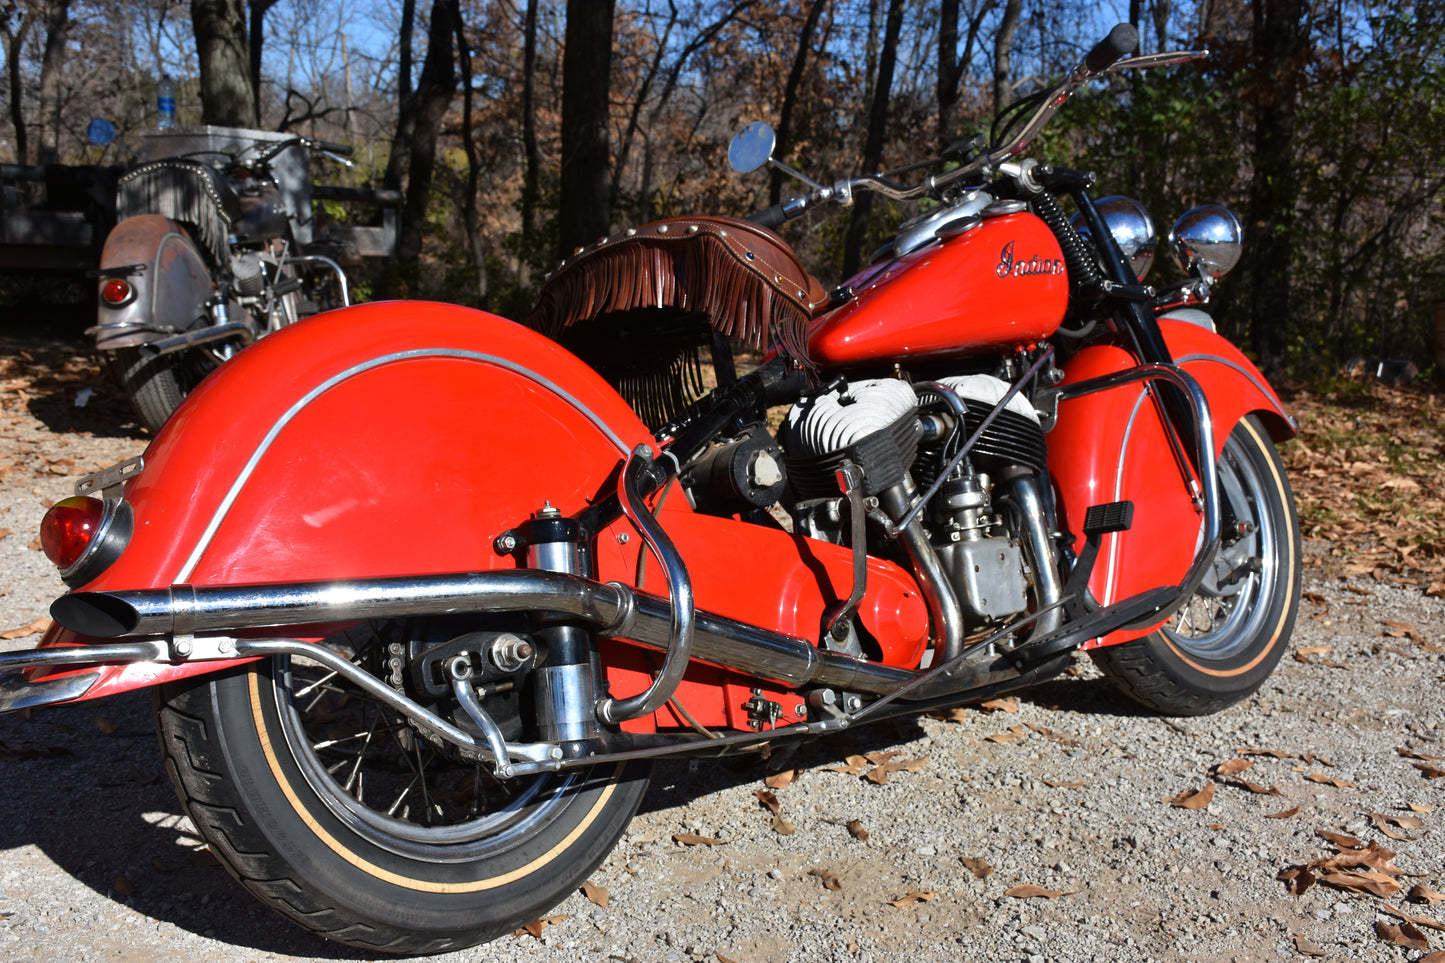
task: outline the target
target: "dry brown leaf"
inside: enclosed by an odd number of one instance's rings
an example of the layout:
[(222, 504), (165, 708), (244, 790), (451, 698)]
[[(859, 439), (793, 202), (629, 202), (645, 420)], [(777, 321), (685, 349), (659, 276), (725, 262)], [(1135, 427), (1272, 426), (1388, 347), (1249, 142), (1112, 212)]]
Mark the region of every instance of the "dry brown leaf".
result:
[(850, 834), (856, 839), (861, 842), (866, 843), (869, 838), (869, 833), (863, 826), (860, 820), (856, 819), (852, 819), (847, 822), (846, 827)]
[(1214, 796), (1215, 788), (1213, 783), (1206, 783), (1203, 788), (1196, 790), (1185, 790), (1176, 796), (1162, 800), (1174, 807), (1195, 810), (1201, 810), (1207, 807)]
[(1062, 788), (1069, 789), (1086, 788), (1087, 784), (1083, 782), (1055, 782), (1044, 778), (1043, 784), (1052, 788)]
[(1445, 894), (1434, 891), (1423, 884), (1416, 884), (1409, 890), (1408, 897), (1411, 901), (1418, 902), (1424, 902), (1431, 905), (1440, 901), (1445, 901)]
[(850, 775), (859, 775), (867, 765), (868, 761), (864, 756), (855, 754), (846, 757), (844, 765), (824, 767), (825, 771), (829, 771), (838, 772)]
[(1250, 755), (1269, 756), (1273, 758), (1280, 759), (1290, 758), (1292, 754), (1278, 750), (1245, 747), (1234, 750), (1238, 755)]
[(1310, 646), (1308, 647), (1299, 647), (1295, 649), (1296, 656), (1301, 656), (1320, 655), (1329, 653), (1332, 649), (1332, 646)]
[(764, 781), (764, 785), (770, 789), (780, 789), (785, 787), (791, 783), (796, 778), (797, 770), (789, 769), (777, 773), (768, 777)]
[(8, 536), (13, 533), (13, 530), (6, 528), (0, 528), (0, 540)]
[(1343, 780), (1330, 778), (1319, 772), (1309, 774), (1305, 778), (1306, 780), (1314, 783), (1331, 785), (1337, 788), (1357, 788), (1356, 784)]
[(1334, 768), (1334, 764), (1326, 758), (1313, 753), (1305, 753), (1299, 758), (1308, 766), (1313, 765), (1317, 763), (1326, 767)]
[(780, 815), (773, 815), (771, 824), (774, 831), (781, 835), (792, 835), (796, 830), (795, 825)]
[(1367, 870), (1354, 870), (1350, 871), (1329, 872), (1318, 875), (1318, 881), (1353, 893), (1365, 893), (1382, 898), (1387, 898), (1402, 890), (1401, 884), (1385, 874)]
[(1407, 807), (1410, 811), (1423, 814), (1430, 814), (1435, 807), (1429, 804), (1408, 803)]
[(983, 879), (990, 875), (993, 871), (993, 867), (981, 858), (964, 856), (960, 857), (960, 861), (977, 879)]
[[(891, 750), (889, 751), (877, 751), (868, 753), (862, 757), (869, 763), (875, 766), (880, 766), (888, 764), (891, 760), (903, 753), (899, 750)], [(854, 757), (849, 757), (850, 763)]]
[(1023, 726), (1010, 726), (1007, 732), (994, 734), (985, 737), (985, 740), (996, 743), (1004, 743), (1011, 742), (1023, 737), (1025, 730)]
[(824, 868), (815, 868), (809, 871), (809, 875), (814, 876), (819, 878), (825, 888), (831, 891), (841, 891), (843, 888), (841, 881), (832, 871)]
[(115, 893), (124, 898), (132, 897), (136, 892), (133, 885), (124, 874), (118, 876), (112, 884), (112, 888)]
[(589, 901), (602, 908), (606, 908), (610, 900), (610, 895), (607, 888), (588, 881), (584, 881), (581, 886), (582, 893)]
[(724, 841), (716, 839), (693, 834), (673, 834), (672, 839), (676, 842), (689, 846), (701, 845), (712, 846), (725, 844)]
[(1406, 758), (1427, 761), (1445, 761), (1445, 757), (1435, 756), (1424, 754), (1406, 747), (1397, 747), (1396, 751), (1398, 755)]
[(1300, 807), (1296, 806), (1289, 809), (1278, 813), (1268, 814), (1264, 818), (1275, 819), (1288, 819), (1298, 815), (1300, 811)]
[(1435, 581), (1426, 590), (1425, 595), (1433, 597), (1445, 597), (1445, 581)]
[(1215, 770), (1216, 774), (1221, 775), (1233, 775), (1246, 770), (1257, 764), (1253, 760), (1249, 760), (1236, 758), (1224, 762), (1218, 765)]
[(1276, 786), (1266, 786), (1241, 779), (1232, 780), (1230, 784), (1239, 786), (1254, 794), (1269, 795), (1282, 795), (1282, 793)]
[(1372, 841), (1367, 846), (1360, 848), (1343, 848), (1335, 855), (1315, 861), (1310, 867), (1332, 870), (1344, 869), (1349, 871), (1361, 866), (1388, 875), (1412, 875), (1391, 863), (1396, 853)]
[(1413, 624), (1409, 623), (1382, 619), (1381, 623), (1388, 627), (1387, 636), (1396, 638), (1407, 637), (1417, 641), (1422, 641), (1421, 635), (1418, 630)]
[(1352, 584), (1347, 583), (1345, 587), (1349, 592), (1363, 596), (1372, 596), (1375, 594), (1372, 591)]
[(865, 778), (874, 783), (881, 785), (887, 782), (889, 774), (903, 771), (916, 772), (922, 769), (926, 764), (928, 757), (924, 756), (919, 758), (897, 762), (886, 762), (870, 771)]
[(94, 721), (97, 728), (102, 734), (111, 735), (115, 734), (118, 730), (117, 724), (108, 718), (103, 716), (96, 716)]
[(1445, 777), (1445, 769), (1440, 768), (1424, 762), (1415, 762), (1411, 764), (1424, 775), (1428, 779), (1433, 779)]
[(717, 953), (718, 963), (738, 963), (740, 962), (721, 953)]
[(941, 721), (959, 723), (967, 722), (967, 709), (960, 707), (956, 707), (945, 711), (932, 711), (927, 713), (928, 717)]
[(1402, 829), (1413, 829), (1420, 828), (1423, 824), (1423, 820), (1412, 816), (1397, 816), (1372, 812), (1368, 814), (1381, 832), (1391, 839), (1403, 841), (1410, 841), (1412, 837), (1390, 830), (1390, 823)]
[(1408, 922), (1397, 925), (1387, 923), (1382, 920), (1377, 920), (1374, 925), (1375, 930), (1380, 939), (1390, 944), (1416, 950), (1424, 950), (1429, 949), (1429, 944), (1423, 933)]
[(936, 891), (912, 891), (899, 898), (888, 902), (888, 905), (901, 908), (909, 906), (921, 902), (927, 902), (933, 900), (936, 895)]
[(540, 939), (546, 927), (557, 924), (569, 917), (565, 913), (537, 919), (511, 934), (516, 938), (527, 934)]
[(1071, 891), (1067, 892), (1048, 890), (1032, 884), (1024, 884), (1012, 887), (1005, 892), (1006, 896), (1017, 898), (1043, 898), (1052, 899), (1069, 895), (1073, 895), (1078, 891)]
[(27, 546), (30, 551), (40, 551), (42, 547), (41, 539), (37, 536), (30, 541)]
[(1316, 830), (1317, 835), (1345, 849), (1365, 849), (1367, 844), (1355, 837), (1326, 830)]
[(1292, 938), (1298, 952), (1306, 956), (1318, 958), (1326, 956), (1327, 952), (1302, 934), (1293, 934)]
[(1307, 867), (1297, 866), (1287, 868), (1278, 874), (1277, 879), (1286, 883), (1287, 892), (1297, 898), (1303, 895), (1316, 881), (1316, 877)]
[(1377, 907), (1381, 911), (1399, 918), (1410, 924), (1438, 931), (1445, 932), (1445, 924), (1425, 918), (1413, 916), (1387, 904)]
[(158, 856), (152, 856), (150, 863), (152, 869), (158, 873), (165, 874), (172, 872), (173, 868)]
[(1001, 711), (1007, 713), (1018, 713), (1018, 703), (1016, 697), (1006, 697), (987, 701), (979, 704), (978, 708), (987, 712)]
[(1414, 963), (1445, 963), (1445, 951), (1435, 951), (1422, 956), (1417, 959)]
[(46, 617), (41, 617), (26, 625), (0, 632), (0, 639), (7, 640), (13, 640), (45, 632), (50, 626), (52, 620)]
[(774, 793), (768, 790), (757, 790), (755, 794), (760, 803), (773, 814), (778, 814), (781, 809), (781, 805)]

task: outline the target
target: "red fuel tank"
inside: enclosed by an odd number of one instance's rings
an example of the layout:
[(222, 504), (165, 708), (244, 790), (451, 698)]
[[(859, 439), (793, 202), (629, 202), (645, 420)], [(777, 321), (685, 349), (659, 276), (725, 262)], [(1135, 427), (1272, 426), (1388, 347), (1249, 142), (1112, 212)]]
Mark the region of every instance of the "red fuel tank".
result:
[(1031, 213), (1023, 212), (988, 219), (967, 233), (869, 268), (846, 283), (856, 292), (853, 300), (816, 321), (809, 335), (811, 358), (824, 365), (850, 365), (891, 358), (939, 359), (970, 354), (984, 348), (1041, 340), (1054, 332), (1063, 319), (1068, 299), (1068, 279), (1061, 249), (1047, 224)]

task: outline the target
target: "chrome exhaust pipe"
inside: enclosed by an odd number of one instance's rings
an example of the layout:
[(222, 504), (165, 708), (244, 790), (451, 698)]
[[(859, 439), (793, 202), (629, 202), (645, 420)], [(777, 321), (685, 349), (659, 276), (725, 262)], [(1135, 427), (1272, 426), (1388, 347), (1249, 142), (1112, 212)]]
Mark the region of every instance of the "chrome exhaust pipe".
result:
[[(550, 612), (588, 620), (600, 635), (631, 640), (665, 653), (672, 637), (672, 602), (616, 583), (604, 584), (568, 574), (526, 570), (316, 583), (211, 587), (179, 585), (163, 590), (75, 593), (58, 598), (50, 608), (55, 621), (81, 635), (102, 638), (161, 635), (209, 635), (310, 624), (469, 613)], [(826, 686), (873, 694), (888, 694), (920, 674), (822, 650), (806, 641), (698, 610), (695, 617), (693, 659), (791, 687)]]
[(254, 333), (249, 325), (243, 322), (229, 322), (183, 333), (164, 339), (151, 342), (146, 346), (159, 355), (163, 355), (235, 336), (239, 337), (248, 344), (254, 340)]

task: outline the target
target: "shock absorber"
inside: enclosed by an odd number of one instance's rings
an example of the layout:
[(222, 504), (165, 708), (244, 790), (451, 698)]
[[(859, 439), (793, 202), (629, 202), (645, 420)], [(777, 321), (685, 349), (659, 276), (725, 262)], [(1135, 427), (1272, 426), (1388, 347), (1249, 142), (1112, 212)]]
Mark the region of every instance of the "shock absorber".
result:
[[(544, 660), (534, 675), (536, 708), (541, 740), (563, 744), (568, 755), (584, 751), (577, 744), (598, 737), (602, 731), (595, 718), (596, 689), (590, 633), (581, 625), (553, 615), (533, 615), (531, 632), (544, 648)], [(549, 503), (515, 531), (518, 542), (525, 547), (528, 568), (576, 575), (581, 573), (580, 526), (575, 519), (565, 518)]]
[(1065, 215), (1054, 196), (1046, 190), (1041, 190), (1030, 197), (1030, 201), (1036, 213), (1052, 230), (1061, 247), (1071, 283), (1076, 291), (1087, 292), (1102, 292), (1104, 276), (1100, 268), (1096, 254)]

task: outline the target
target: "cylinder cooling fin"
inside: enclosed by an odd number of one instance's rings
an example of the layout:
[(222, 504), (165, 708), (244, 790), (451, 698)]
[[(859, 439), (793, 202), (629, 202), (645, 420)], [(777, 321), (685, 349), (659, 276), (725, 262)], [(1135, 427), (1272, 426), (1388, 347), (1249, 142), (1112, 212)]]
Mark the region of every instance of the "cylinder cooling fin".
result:
[[(867, 460), (865, 490), (870, 494), (897, 482), (916, 456), (921, 431), (916, 393), (908, 383), (891, 378), (854, 381), (841, 388), (805, 399), (794, 406), (778, 435), (787, 453), (788, 478), (798, 499), (836, 497), (839, 492), (833, 473), (851, 452), (855, 461)], [(881, 466), (896, 466), (896, 471)]]
[[(970, 453), (971, 460), (980, 467), (989, 468), (1004, 465), (1022, 465), (1037, 471), (1043, 471), (1046, 463), (1046, 442), (1038, 414), (1023, 394), (1016, 394), (983, 433)], [(937, 379), (938, 383), (954, 391), (966, 404), (964, 435), (970, 437), (1011, 387), (1005, 382), (989, 375), (975, 374)]]

